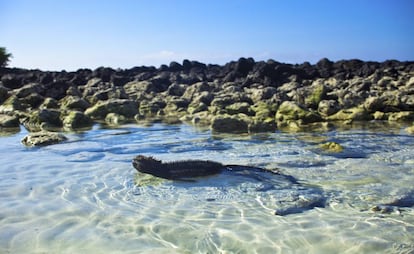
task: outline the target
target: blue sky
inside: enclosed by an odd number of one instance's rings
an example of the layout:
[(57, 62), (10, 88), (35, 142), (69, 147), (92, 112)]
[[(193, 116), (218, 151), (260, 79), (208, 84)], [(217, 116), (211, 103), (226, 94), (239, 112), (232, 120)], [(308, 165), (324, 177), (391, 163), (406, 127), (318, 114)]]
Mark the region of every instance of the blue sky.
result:
[(243, 57), (252, 57), (256, 60), (274, 59), (281, 62), (300, 63), (307, 61), (314, 63), (324, 57), (334, 60), (358, 58), (364, 60), (382, 61), (387, 59), (414, 60), (414, 1), (410, 0), (239, 0), (211, 0), (207, 1), (189, 0), (13, 0), (0, 0), (0, 46), (7, 48), (14, 56), (9, 66), (50, 70), (75, 70), (79, 68), (95, 68), (101, 66), (116, 68), (130, 68), (135, 66), (168, 64), (172, 61), (180, 62), (184, 59), (196, 60), (206, 63), (222, 64)]

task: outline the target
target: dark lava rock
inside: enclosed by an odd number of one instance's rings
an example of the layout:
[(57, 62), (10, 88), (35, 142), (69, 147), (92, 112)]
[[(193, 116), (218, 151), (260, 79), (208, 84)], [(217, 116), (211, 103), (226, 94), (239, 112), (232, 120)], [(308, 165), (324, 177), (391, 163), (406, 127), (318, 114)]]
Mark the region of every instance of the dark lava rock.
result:
[(9, 94), (8, 89), (1, 85), (1, 82), (0, 84), (0, 103), (2, 103), (8, 98)]
[(248, 131), (248, 125), (244, 120), (229, 116), (218, 116), (213, 119), (211, 126), (211, 129), (216, 132), (235, 133), (247, 133)]
[(14, 116), (0, 114), (0, 128), (15, 128), (19, 127), (19, 121), (18, 117)]
[[(19, 116), (21, 122), (40, 109), (58, 109), (62, 118), (68, 115), (70, 111), (78, 111), (96, 120), (103, 120), (109, 115), (127, 119), (140, 118), (150, 118), (185, 117), (189, 119), (204, 117), (201, 122), (214, 125), (214, 131), (228, 131), (227, 125), (235, 127), (237, 131), (274, 129), (273, 122), (277, 122), (277, 126), (300, 126), (315, 122), (366, 120), (411, 121), (414, 110), (414, 79), (412, 74), (414, 70), (414, 62), (401, 62), (393, 60), (382, 62), (369, 62), (356, 59), (335, 61), (324, 58), (313, 65), (308, 62), (300, 64), (287, 64), (272, 60), (256, 62), (253, 58), (242, 58), (223, 65), (206, 64), (195, 61), (185, 60), (181, 63), (172, 62), (159, 68), (142, 66), (124, 70), (101, 67), (94, 70), (80, 69), (75, 72), (56, 72), (10, 68), (0, 68), (0, 113)], [(232, 119), (222, 120), (214, 117), (231, 113)]]
[(100, 101), (93, 106), (85, 110), (85, 114), (94, 119), (104, 119), (108, 113), (116, 113), (124, 116), (128, 118), (133, 118), (138, 112), (138, 103), (134, 101), (125, 99), (113, 99), (106, 101)]
[(27, 146), (45, 146), (59, 143), (64, 141), (68, 139), (63, 135), (58, 133), (41, 131), (43, 132), (31, 133), (29, 134), (22, 139), (22, 143)]
[(84, 112), (76, 111), (71, 111), (64, 117), (63, 122), (63, 126), (67, 129), (77, 129), (82, 128), (89, 127), (93, 125), (93, 122), (91, 118), (83, 113)]

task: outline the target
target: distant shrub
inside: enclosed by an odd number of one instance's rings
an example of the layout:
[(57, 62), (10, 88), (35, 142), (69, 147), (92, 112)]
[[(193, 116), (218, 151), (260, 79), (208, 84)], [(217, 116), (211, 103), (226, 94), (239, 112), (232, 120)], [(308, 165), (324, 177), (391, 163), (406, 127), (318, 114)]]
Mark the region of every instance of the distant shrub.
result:
[(12, 57), (12, 54), (11, 53), (7, 53), (6, 48), (2, 47), (0, 47), (0, 67), (4, 67), (7, 66), (8, 62), (9, 62), (11, 57)]

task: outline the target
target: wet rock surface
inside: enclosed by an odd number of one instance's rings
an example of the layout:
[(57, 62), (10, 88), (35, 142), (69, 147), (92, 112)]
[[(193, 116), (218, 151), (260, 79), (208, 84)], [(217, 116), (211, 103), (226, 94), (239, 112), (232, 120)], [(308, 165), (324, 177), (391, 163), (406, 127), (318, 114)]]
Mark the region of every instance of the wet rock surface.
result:
[[(359, 121), (381, 120), (385, 121), (412, 122), (414, 118), (414, 62), (387, 61), (383, 62), (366, 62), (358, 60), (343, 60), (335, 62), (323, 58), (318, 63), (288, 64), (271, 60), (257, 62), (251, 58), (241, 58), (221, 66), (185, 60), (181, 63), (173, 62), (169, 65), (163, 65), (158, 68), (145, 66), (122, 70), (101, 67), (95, 70), (81, 69), (74, 72), (50, 72), (46, 71), (4, 68), (0, 69), (0, 113), (13, 116), (33, 127), (33, 131), (39, 130), (38, 125), (44, 124), (59, 128), (78, 128), (92, 125), (94, 121), (106, 121), (113, 125), (137, 120), (162, 121), (181, 120), (197, 124), (210, 125), (213, 130), (219, 132), (254, 132), (273, 131), (277, 128), (297, 130), (306, 130), (308, 124), (331, 121), (347, 123)], [(76, 124), (71, 124), (68, 116), (75, 116), (74, 111), (82, 113), (86, 118), (76, 113)]]
[(68, 139), (63, 135), (58, 133), (42, 131), (41, 132), (31, 133), (27, 135), (22, 139), (22, 143), (27, 146), (31, 147), (32, 146), (43, 146), (55, 144), (56, 144), (64, 141)]

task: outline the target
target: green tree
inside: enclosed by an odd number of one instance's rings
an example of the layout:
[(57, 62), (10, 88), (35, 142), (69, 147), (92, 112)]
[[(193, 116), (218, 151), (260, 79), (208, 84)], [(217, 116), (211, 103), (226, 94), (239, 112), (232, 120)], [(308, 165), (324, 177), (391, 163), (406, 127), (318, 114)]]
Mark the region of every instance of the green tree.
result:
[(12, 54), (11, 53), (7, 53), (6, 48), (2, 47), (0, 47), (0, 67), (4, 67), (7, 66), (8, 62), (9, 62), (11, 57), (12, 57)]

